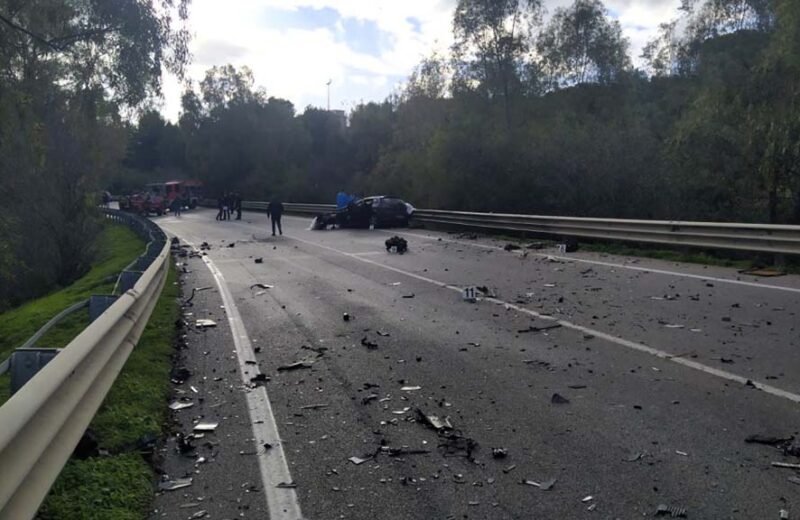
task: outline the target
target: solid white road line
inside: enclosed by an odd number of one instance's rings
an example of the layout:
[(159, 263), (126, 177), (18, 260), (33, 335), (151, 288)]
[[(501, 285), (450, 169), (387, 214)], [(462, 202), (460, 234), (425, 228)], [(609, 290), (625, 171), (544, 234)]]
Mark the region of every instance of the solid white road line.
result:
[[(669, 353), (643, 344), (628, 340), (594, 329), (539, 313), (499, 299), (490, 297), (485, 300), (517, 311), (539, 319), (555, 322), (566, 328), (594, 336), (614, 344), (647, 354), (729, 381), (744, 384), (750, 381), (752, 385), (766, 393), (795, 402), (800, 404), (800, 395), (726, 371), (722, 370), (694, 361), (682, 358)], [(291, 239), (326, 250), (393, 272), (421, 281), (461, 293), (463, 288), (437, 281), (433, 279), (365, 258), (354, 253), (350, 253), (293, 236)]]
[[(738, 280), (678, 272), (616, 263), (573, 257), (527, 252), (532, 256), (545, 258), (549, 257), (568, 262), (574, 262), (658, 274), (702, 280), (758, 288), (775, 290), (796, 293), (800, 294), (800, 288), (781, 286)], [(394, 231), (386, 231), (386, 233), (404, 235), (435, 241), (447, 242), (475, 248), (504, 251), (503, 247), (456, 240), (446, 238), (410, 232)], [(518, 255), (520, 250), (515, 251)]]
[[(286, 457), (284, 452), (271, 406), (265, 387), (261, 386), (246, 393), (246, 397), (262, 481), (271, 520), (302, 520), (302, 515), (295, 488), (277, 487), (280, 483), (291, 483), (292, 481)], [(245, 361), (256, 359), (249, 337), (238, 309), (222, 274), (207, 255), (203, 260), (214, 278), (222, 298), (228, 320), (232, 333), (242, 380), (246, 386), (251, 385), (250, 378), (256, 373), (248, 373), (249, 367)], [(265, 442), (273, 446), (270, 450), (264, 448)]]

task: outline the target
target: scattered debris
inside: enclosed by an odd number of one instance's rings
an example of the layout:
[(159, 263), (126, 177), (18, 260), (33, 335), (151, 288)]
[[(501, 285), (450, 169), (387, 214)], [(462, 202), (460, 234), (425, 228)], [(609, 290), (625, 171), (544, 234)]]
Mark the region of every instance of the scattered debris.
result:
[(687, 518), (687, 509), (678, 507), (671, 507), (665, 504), (659, 504), (656, 509), (655, 516), (669, 516), (673, 518)]
[(423, 387), (419, 386), (403, 386), (402, 388), (401, 386), (401, 391), (416, 391), (421, 389)]
[(782, 509), (779, 512), (779, 518), (782, 520), (788, 520), (790, 519), (790, 515), (788, 510)]
[(563, 404), (569, 404), (570, 402), (571, 401), (558, 393), (554, 393), (551, 398), (551, 403), (560, 405)]
[(362, 405), (365, 405), (374, 400), (378, 399), (379, 395), (374, 393), (366, 396), (361, 400)]
[(366, 347), (371, 350), (377, 349), (378, 348), (378, 344), (369, 340), (366, 336), (361, 339), (361, 345)]
[(183, 488), (188, 487), (192, 485), (192, 478), (182, 478), (178, 479), (163, 481), (159, 483), (159, 490), (164, 491), (172, 491)]
[(521, 483), (525, 485), (536, 487), (542, 490), (547, 491), (551, 490), (557, 481), (558, 480), (554, 478), (543, 482), (538, 482), (531, 480), (522, 480)]
[(584, 497), (581, 501), (585, 503), (593, 500), (595, 498), (591, 495), (587, 495), (589, 496)]
[(213, 320), (209, 319), (198, 319), (195, 323), (196, 328), (207, 328), (216, 327), (217, 323)]
[(800, 470), (800, 464), (789, 463), (779, 462), (773, 462), (770, 464), (774, 467), (788, 469)]
[(385, 337), (390, 337), (391, 335), (390, 333), (377, 330), (376, 332), (378, 336)]
[(351, 320), (351, 316), (346, 312), (344, 312), (342, 316), (343, 320), (343, 321), (348, 322)]
[(297, 484), (293, 482), (282, 482), (278, 484), (277, 483), (276, 488), (285, 489), (292, 489), (297, 488)]
[(291, 364), (279, 366), (277, 369), (279, 372), (286, 371), (291, 371), (301, 369), (311, 368), (313, 363), (306, 361), (299, 361)]
[(203, 518), (208, 514), (206, 510), (201, 510), (196, 512), (188, 518), (191, 520)]
[(431, 450), (423, 449), (416, 449), (405, 447), (397, 447), (381, 446), (377, 452), (393, 457), (408, 455), (429, 454)]
[(794, 484), (800, 485), (800, 477), (794, 476), (788, 478), (788, 481)]
[(371, 458), (363, 458), (354, 456), (347, 459), (351, 462), (356, 465), (359, 465), (364, 463), (367, 462), (373, 458), (369, 457)]
[(214, 432), (219, 425), (219, 422), (200, 422), (194, 426), (193, 431), (198, 432)]
[(407, 299), (411, 299), (415, 298), (415, 294), (413, 293), (405, 295), (403, 295), (402, 298)]
[(408, 250), (408, 245), (407, 241), (403, 238), (398, 236), (393, 236), (385, 241), (385, 245), (387, 252), (394, 252), (400, 254), (405, 254)]
[(782, 437), (778, 437), (769, 435), (757, 434), (753, 434), (745, 437), (745, 443), (763, 444), (778, 447), (782, 447), (790, 443), (794, 440), (794, 436)]
[(680, 450), (676, 450), (675, 453), (682, 456), (687, 457), (690, 455), (686, 452)]
[(235, 247), (235, 243), (229, 243), (227, 247), (229, 248), (233, 248)]
[(514, 464), (511, 465), (507, 467), (502, 470), (504, 474), (507, 474), (515, 470), (517, 466)]
[(191, 371), (185, 367), (181, 367), (173, 370), (171, 376), (171, 382), (177, 385), (183, 384), (186, 381), (191, 377)]
[(173, 402), (169, 406), (169, 408), (175, 411), (181, 410), (187, 408), (194, 406), (194, 404), (192, 401), (178, 400)]
[(250, 382), (256, 384), (257, 386), (261, 383), (265, 383), (270, 381), (270, 378), (264, 374), (260, 373), (250, 378)]
[(250, 289), (257, 288), (265, 290), (272, 289), (274, 286), (263, 283), (256, 283), (252, 285), (251, 284)]
[(263, 258), (259, 257), (257, 258), (255, 258), (254, 261), (255, 264), (263, 264)]
[(477, 441), (468, 437), (462, 435), (452, 430), (440, 430), (440, 437), (441, 441), (438, 446), (442, 450), (444, 455), (454, 457), (459, 456), (463, 456), (470, 460), (473, 459), (473, 453), (478, 446)]
[(417, 420), (427, 425), (433, 429), (438, 431), (445, 429), (452, 429), (453, 427), (450, 422), (449, 417), (440, 418), (439, 416), (426, 414), (419, 409), (417, 409), (416, 412), (417, 416)]
[(632, 454), (625, 458), (626, 463), (627, 462), (635, 462), (642, 459), (643, 458), (643, 454), (639, 452)]
[(492, 448), (492, 455), (494, 459), (503, 459), (507, 457), (508, 453), (507, 449), (503, 448)]
[(406, 407), (400, 410), (396, 410), (392, 411), (392, 414), (398, 415), (402, 415), (408, 412), (411, 408), (410, 407)]
[(330, 405), (323, 403), (318, 404), (306, 405), (300, 407), (301, 410), (314, 410), (319, 409), (326, 408)]
[(563, 326), (559, 323), (543, 326), (535, 326), (531, 325), (526, 329), (521, 329), (517, 331), (520, 334), (535, 332), (540, 332), (544, 331), (559, 328)]
[(504, 247), (503, 249), (508, 252), (521, 249), (522, 248), (518, 245), (511, 243), (507, 243)]

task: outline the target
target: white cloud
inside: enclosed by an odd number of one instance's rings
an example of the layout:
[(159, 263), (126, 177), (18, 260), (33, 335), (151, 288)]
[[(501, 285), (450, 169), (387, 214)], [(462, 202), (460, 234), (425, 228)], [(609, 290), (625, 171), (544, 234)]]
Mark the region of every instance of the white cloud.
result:
[[(457, 0), (227, 0), (223, 5), (215, 0), (192, 0), (190, 24), (194, 37), (191, 46), (195, 59), (188, 71), (189, 79), (198, 82), (209, 67), (231, 63), (238, 66), (247, 65), (252, 69), (257, 84), (266, 88), (268, 95), (290, 99), (299, 111), (309, 104), (324, 106), (326, 102), (326, 82), (331, 78), (331, 108), (348, 108), (358, 101), (383, 100), (422, 58), (434, 51), (448, 49), (452, 41), (452, 14)], [(382, 31), (388, 34), (393, 44), (382, 50), (379, 56), (353, 51), (341, 37), (345, 27), (340, 23), (327, 27), (304, 29), (269, 25), (267, 17), (270, 10), (296, 10), (301, 8), (334, 9), (343, 17), (372, 22)], [(673, 18), (679, 0), (606, 0), (607, 7), (617, 15), (631, 43), (631, 55), (636, 58), (659, 24)], [(175, 78), (166, 78), (164, 110), (167, 117), (176, 120), (180, 107), (180, 88)], [(544, 0), (548, 10), (569, 4), (572, 0)]]

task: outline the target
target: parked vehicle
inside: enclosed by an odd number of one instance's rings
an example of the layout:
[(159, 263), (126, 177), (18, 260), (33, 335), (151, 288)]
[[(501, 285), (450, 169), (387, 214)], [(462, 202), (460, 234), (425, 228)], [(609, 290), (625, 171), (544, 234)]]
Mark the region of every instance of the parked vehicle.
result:
[(119, 199), (120, 209), (140, 214), (146, 216), (153, 213), (159, 216), (163, 215), (167, 208), (166, 200), (161, 196), (157, 194), (145, 192), (146, 193), (138, 193), (125, 197)]
[(315, 218), (313, 229), (326, 229), (330, 227), (353, 228), (378, 228), (407, 227), (414, 211), (413, 206), (399, 198), (387, 196), (370, 196), (350, 202), (346, 207), (338, 209), (331, 213), (319, 215)]
[(162, 183), (152, 183), (147, 185), (147, 190), (160, 196), (166, 200), (166, 208), (171, 207), (174, 201), (177, 199), (182, 207), (193, 209), (197, 207), (201, 198), (202, 182), (194, 180), (187, 180), (183, 181), (170, 181)]

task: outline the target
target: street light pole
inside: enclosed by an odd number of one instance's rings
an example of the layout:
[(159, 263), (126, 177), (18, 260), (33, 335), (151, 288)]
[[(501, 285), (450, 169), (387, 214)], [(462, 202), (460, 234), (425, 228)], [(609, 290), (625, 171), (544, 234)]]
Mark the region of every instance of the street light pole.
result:
[(327, 110), (330, 111), (330, 86), (332, 82), (332, 79), (328, 79), (330, 80), (326, 83), (327, 87)]

